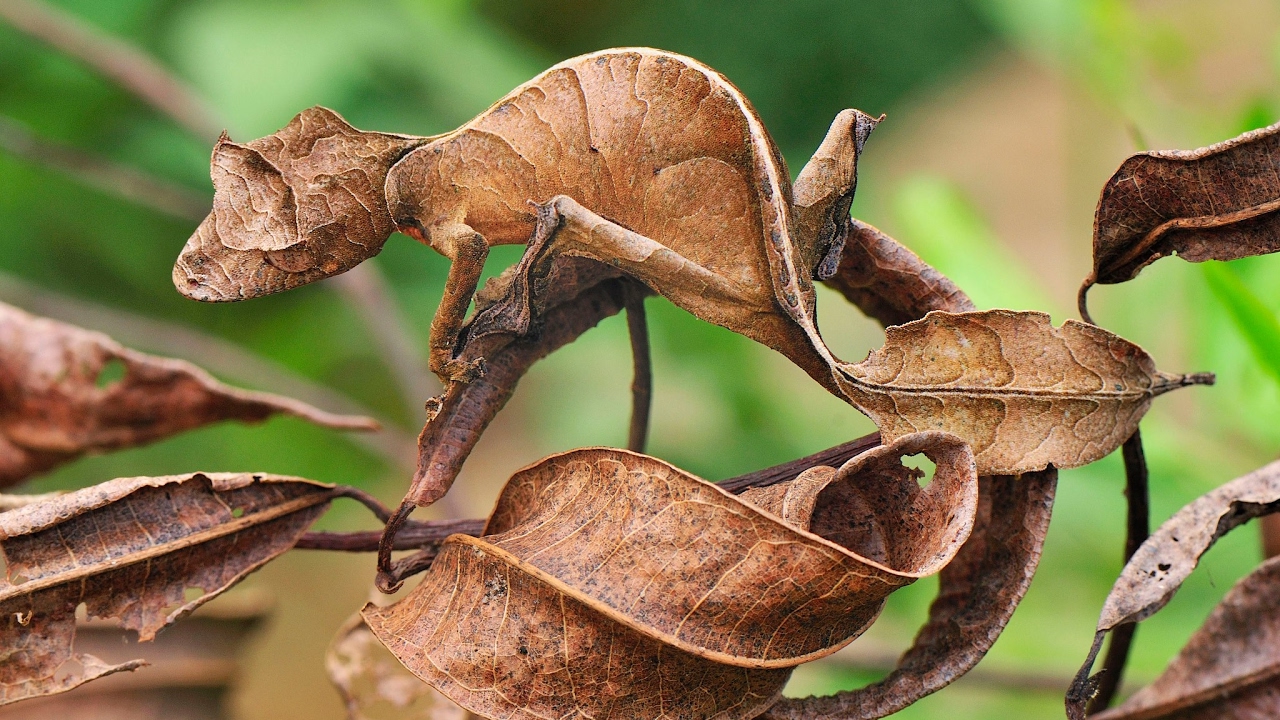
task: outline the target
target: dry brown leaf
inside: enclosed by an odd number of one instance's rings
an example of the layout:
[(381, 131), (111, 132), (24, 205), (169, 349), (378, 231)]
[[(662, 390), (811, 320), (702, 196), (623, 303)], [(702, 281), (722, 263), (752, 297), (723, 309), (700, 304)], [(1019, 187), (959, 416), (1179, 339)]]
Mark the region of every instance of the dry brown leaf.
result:
[(1220, 537), (1248, 520), (1280, 510), (1280, 460), (1210, 491), (1178, 511), (1144, 542), (1125, 566), (1108, 596), (1100, 616), (1093, 645), (1067, 697), (1069, 714), (1074, 718), (1083, 717), (1083, 705), (1092, 693), (1092, 682), (1087, 675), (1107, 633), (1117, 626), (1146, 619), (1165, 606), (1198, 564), (1200, 558)]
[(1189, 261), (1227, 260), (1280, 251), (1280, 179), (1275, 171), (1280, 150), (1280, 124), (1246, 133), (1227, 141), (1192, 151), (1166, 151), (1137, 153), (1125, 161), (1105, 185), (1095, 215), (1093, 272), (1081, 287), (1081, 306), (1083, 311), (1085, 294), (1091, 285), (1120, 283), (1134, 278), (1143, 267), (1172, 252)]
[[(109, 666), (92, 656), (73, 653), (77, 605), (84, 604), (89, 618), (116, 619), (147, 642), (163, 627), (194, 610), (292, 546), (339, 492), (334, 487), (296, 478), (260, 474), (198, 473), (184, 476), (122, 478), (0, 514), (0, 549), (7, 565), (7, 577), (0, 584), (0, 704), (65, 691), (100, 676), (140, 666), (138, 662)], [(204, 591), (198, 598), (187, 600), (187, 590)]]
[(217, 720), (230, 720), (226, 713), (237, 684), (251, 664), (250, 646), (274, 605), (268, 592), (241, 591), (238, 586), (201, 607), (181, 622), (160, 632), (153, 641), (142, 646), (132, 641), (133, 632), (108, 621), (77, 621), (75, 650), (95, 656), (108, 664), (123, 663), (143, 655), (148, 665), (143, 672), (117, 673), (67, 692), (0, 706), (0, 720)]
[(1280, 560), (1273, 559), (1265, 563), (1233, 587), (1157, 680), (1137, 692), (1119, 707), (1089, 717), (1101, 720), (1261, 720), (1280, 716), (1280, 611), (1276, 605), (1280, 594)]
[(330, 680), (342, 696), (350, 720), (475, 720), (475, 716), (458, 706), (412, 674), (379, 642), (357, 612), (340, 629), (329, 646), (325, 662)]
[[(929, 619), (890, 675), (876, 684), (828, 697), (785, 699), (766, 712), (769, 719), (808, 720), (813, 717), (876, 718), (889, 715), (944, 687), (973, 668), (993, 645), (1031, 584), (1047, 532), (1056, 485), (1056, 470), (1051, 469), (1019, 476), (980, 477), (979, 506), (974, 532), (940, 575), (938, 597), (930, 608)], [(837, 274), (826, 281), (867, 314), (887, 325), (919, 319), (932, 309), (960, 313), (974, 309), (970, 299), (951, 282), (896, 241), (872, 227), (853, 218), (850, 236)]]
[(1018, 477), (986, 477), (980, 478), (979, 505), (973, 533), (951, 562), (941, 571), (938, 597), (931, 606), (928, 621), (888, 677), (870, 686), (830, 696), (782, 699), (761, 717), (765, 720), (808, 720), (831, 717), (846, 720), (866, 720), (888, 716), (955, 681), (974, 667), (995, 642), (1028, 589), (1035, 572), (1046, 535), (1056, 487), (1056, 470), (1051, 469)]
[[(619, 450), (582, 450), (555, 456), (516, 474), (504, 489), (482, 539), (456, 536), (446, 541), (425, 580), (404, 600), (386, 609), (367, 606), (363, 614), (375, 634), (414, 672), (471, 711), (490, 716), (599, 716), (624, 706), (631, 717), (671, 717), (750, 717), (774, 701), (793, 665), (830, 653), (849, 642), (875, 619), (887, 593), (945, 565), (970, 533), (978, 488), (968, 447), (946, 434), (924, 433), (863, 453), (838, 470), (816, 468), (785, 485), (752, 492), (757, 499), (797, 522), (796, 526), (655, 459)], [(933, 481), (923, 490), (899, 457), (923, 451), (939, 466)]]
[[(103, 334), (27, 314), (11, 306), (0, 304), (0, 486), (12, 485), (29, 476), (86, 454), (140, 445), (221, 420), (259, 421), (278, 413), (287, 413), (327, 427), (370, 430), (379, 426), (369, 418), (334, 415), (287, 397), (236, 389), (218, 382), (203, 370), (187, 362), (150, 356), (125, 348)], [(113, 369), (119, 372), (119, 378), (109, 377)]]
[(877, 320), (884, 326), (898, 325), (920, 319), (933, 309), (957, 313), (975, 310), (973, 303), (956, 285), (905, 247), (873, 226), (851, 217), (849, 235), (836, 273), (823, 282), (840, 292), (867, 315)]
[(996, 310), (956, 314), (933, 311), (923, 319), (887, 329), (885, 344), (859, 365), (846, 365), (841, 386), (853, 403), (875, 421), (885, 442), (921, 430), (942, 430), (959, 436), (972, 446), (980, 475), (1018, 474), (1052, 467), (1069, 468), (1091, 463), (1116, 450), (1132, 433), (1155, 396), (1186, 385), (1212, 383), (1212, 374), (1172, 375), (1157, 371), (1150, 357), (1139, 347), (1095, 326), (1071, 320), (1055, 329), (1045, 313)]

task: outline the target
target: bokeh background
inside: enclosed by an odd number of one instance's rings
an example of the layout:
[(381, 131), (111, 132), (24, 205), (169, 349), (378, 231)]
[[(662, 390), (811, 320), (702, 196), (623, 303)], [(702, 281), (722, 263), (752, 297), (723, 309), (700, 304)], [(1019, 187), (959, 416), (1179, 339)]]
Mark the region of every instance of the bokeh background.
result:
[[(561, 59), (608, 46), (649, 45), (695, 56), (726, 74), (750, 97), (796, 172), (842, 107), (889, 115), (867, 144), (854, 214), (888, 231), (959, 283), (980, 306), (1044, 310), (1058, 322), (1074, 315), (1074, 292), (1090, 266), (1092, 212), (1100, 187), (1125, 156), (1140, 149), (1195, 148), (1274, 121), (1280, 113), (1280, 6), (1265, 0), (632, 0), (351, 0), (264, 2), (248, 0), (60, 0), (56, 6), (147, 51), (196, 89), (237, 141), (272, 133), (303, 108), (323, 103), (361, 128), (429, 135), (453, 128), (526, 79)], [(118, 476), (210, 470), (271, 471), (360, 486), (394, 503), (410, 475), (393, 450), (415, 434), (425, 380), (400, 374), (350, 288), (331, 281), (243, 304), (202, 305), (180, 298), (169, 282), (171, 263), (195, 225), (182, 210), (211, 197), (207, 160), (211, 146), (84, 66), (0, 24), (0, 300), (108, 332), (136, 348), (190, 358), (233, 383), (305, 396), (330, 409), (360, 408), (386, 421), (392, 438), (378, 447), (285, 418), (257, 426), (218, 425), (142, 449), (83, 460), (31, 483), (33, 491), (77, 487)], [(1161, 261), (1126, 286), (1096, 288), (1091, 308), (1099, 323), (1145, 346), (1167, 371), (1216, 370), (1220, 383), (1161, 398), (1143, 426), (1151, 468), (1155, 523), (1207, 489), (1275, 458), (1280, 447), (1280, 259), (1264, 257), (1225, 265)], [(769, 350), (650, 299), (656, 390), (650, 452), (715, 480), (790, 459), (868, 433), (872, 424)], [(1061, 693), (1088, 647), (1100, 605), (1121, 565), (1124, 507), (1121, 463), (1116, 457), (1062, 474), (1052, 526), (1036, 582), (1004, 635), (972, 676), (900, 714), (906, 718), (1061, 717)], [(483, 515), (510, 471), (550, 453), (578, 446), (625, 444), (630, 362), (624, 319), (616, 316), (534, 368), (481, 443), (447, 501), (426, 515)], [(234, 709), (241, 718), (340, 718), (343, 710), (323, 671), (323, 652), (334, 630), (366, 600), (374, 558), (297, 551), (247, 581), (274, 594), (277, 610), (249, 654)], [(1257, 531), (1248, 527), (1221, 541), (1167, 609), (1141, 627), (1130, 664), (1130, 687), (1154, 677), (1231, 584), (1261, 559)], [(923, 581), (897, 594), (873, 630), (837, 656), (797, 670), (789, 694), (829, 693), (876, 679), (924, 619), (936, 583)], [(448, 266), (443, 257), (398, 235), (375, 261), (411, 348), (425, 355), (427, 330)], [(81, 169), (77, 178), (51, 166), (32, 136), (128, 166), (171, 185), (172, 203), (154, 191), (128, 202), (126, 184)], [(820, 327), (839, 356), (858, 361), (884, 338), (877, 326), (830, 292), (820, 294)], [(327, 529), (370, 528), (367, 512), (338, 505), (321, 523)], [(517, 259), (518, 247), (493, 253), (492, 273)]]

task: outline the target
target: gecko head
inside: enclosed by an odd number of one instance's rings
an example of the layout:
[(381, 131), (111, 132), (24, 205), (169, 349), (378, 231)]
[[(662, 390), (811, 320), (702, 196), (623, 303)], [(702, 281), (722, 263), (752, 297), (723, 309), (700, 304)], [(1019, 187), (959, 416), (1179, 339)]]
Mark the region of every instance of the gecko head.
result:
[(213, 150), (210, 172), (215, 189), (213, 208), (184, 247), (174, 266), (173, 279), (178, 290), (189, 298), (211, 302), (240, 300), (278, 292), (340, 273), (377, 254), (394, 229), (385, 199), (384, 186), (390, 168), (406, 152), (422, 142), (421, 138), (356, 130), (332, 110), (316, 106), (299, 114), (283, 130), (246, 144), (236, 144), (224, 133)]

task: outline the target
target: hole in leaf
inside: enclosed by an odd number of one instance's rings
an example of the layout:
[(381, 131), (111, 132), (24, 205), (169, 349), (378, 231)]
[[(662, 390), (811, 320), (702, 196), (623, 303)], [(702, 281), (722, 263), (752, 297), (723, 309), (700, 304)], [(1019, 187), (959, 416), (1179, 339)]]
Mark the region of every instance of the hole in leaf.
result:
[(184, 589), (184, 604), (189, 603), (202, 597), (206, 594), (204, 589), (199, 587), (188, 587)]
[(936, 464), (923, 454), (917, 454), (905, 457), (901, 461), (904, 466), (914, 471), (918, 483), (921, 488), (927, 487), (932, 480), (936, 470)]
[(245, 513), (244, 508), (238, 507), (233, 508), (231, 514), (233, 518), (238, 518), (242, 517)]
[(114, 384), (124, 379), (127, 372), (127, 368), (124, 362), (117, 358), (113, 358), (106, 363), (99, 371), (95, 381), (96, 388), (105, 389)]

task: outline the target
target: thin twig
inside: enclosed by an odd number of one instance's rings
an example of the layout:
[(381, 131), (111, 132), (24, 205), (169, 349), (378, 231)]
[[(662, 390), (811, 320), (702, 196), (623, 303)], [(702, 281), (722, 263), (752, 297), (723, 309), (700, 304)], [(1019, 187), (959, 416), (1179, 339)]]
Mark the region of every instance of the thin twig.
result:
[(851, 458), (879, 445), (881, 441), (879, 433), (875, 432), (846, 443), (841, 444), (798, 459), (750, 473), (722, 480), (717, 483), (720, 487), (731, 493), (738, 494), (751, 487), (763, 487), (792, 480), (805, 470), (820, 465), (838, 467)]
[(123, 41), (101, 32), (72, 15), (37, 0), (2, 0), (0, 4), (0, 17), (20, 31), (78, 60), (93, 70), (105, 76), (196, 135), (211, 142), (217, 138), (224, 126), (217, 120), (214, 109), (159, 63), (143, 51)]
[(646, 295), (631, 290), (629, 285), (625, 303), (627, 321), (633, 358), (632, 407), (627, 448), (636, 452), (644, 452), (647, 442), (652, 399), (652, 377), (651, 354), (644, 303)]
[[(195, 362), (221, 376), (234, 379), (255, 387), (269, 389), (337, 413), (355, 415), (377, 415), (346, 396), (297, 374), (229, 341), (183, 326), (73, 298), (35, 286), (6, 273), (0, 272), (0, 299), (35, 313), (83, 327), (96, 328), (129, 346)], [(392, 468), (411, 468), (417, 462), (416, 440), (379, 417), (383, 427), (382, 432), (350, 434), (347, 438), (383, 458)]]
[[(419, 523), (409, 522), (394, 539), (394, 550), (414, 550), (430, 546), (436, 546), (450, 535), (459, 534), (478, 536), (483, 530), (485, 521), (481, 519), (467, 519)], [(375, 552), (382, 537), (382, 530), (372, 531), (342, 532), (312, 532), (305, 534), (294, 547), (298, 549), (310, 549), (349, 552)]]
[(179, 219), (200, 222), (209, 211), (210, 203), (203, 194), (87, 152), (38, 137), (12, 118), (0, 115), (0, 148), (27, 161), (59, 171), (82, 184), (133, 203)]
[[(1139, 429), (1121, 446), (1126, 476), (1127, 526), (1124, 558), (1126, 564), (1150, 534), (1149, 501), (1149, 475)], [(1102, 668), (1096, 677), (1096, 692), (1087, 705), (1086, 714), (1098, 713), (1109, 707), (1120, 685), (1138, 623), (1127, 623), (1116, 628), (1112, 631)]]

